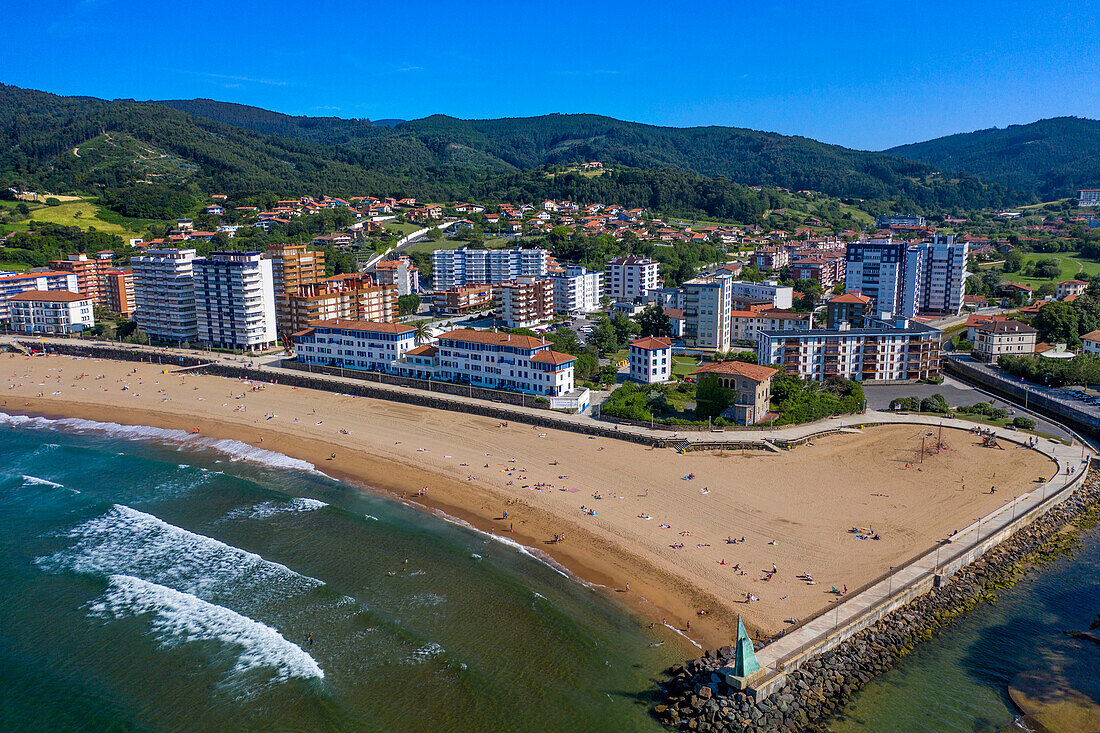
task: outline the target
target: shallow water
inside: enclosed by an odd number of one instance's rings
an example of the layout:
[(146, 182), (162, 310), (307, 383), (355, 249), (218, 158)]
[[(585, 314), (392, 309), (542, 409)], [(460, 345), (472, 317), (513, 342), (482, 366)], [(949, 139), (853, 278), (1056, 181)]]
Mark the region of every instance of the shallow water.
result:
[(842, 717), (834, 721), (829, 730), (841, 733), (890, 731), (907, 732), (968, 733), (1001, 731), (1019, 715), (1007, 694), (1007, 685), (1020, 671), (1062, 669), (1070, 680), (1083, 680), (1100, 676), (1100, 646), (1067, 638), (1063, 631), (1087, 629), (1100, 612), (1100, 532), (1094, 530), (1083, 536), (1083, 548), (1077, 555), (1058, 559), (1050, 568), (1031, 573), (1013, 587), (1000, 592), (996, 603), (979, 605), (956, 624), (929, 642), (918, 645), (914, 654), (900, 661), (892, 670), (874, 680), (851, 700)]
[(637, 621), (598, 594), (517, 548), (328, 478), (308, 465), (243, 444), (205, 439), (179, 432), (68, 421), (0, 417), (0, 566), (5, 588), (0, 597), (0, 729), (223, 729), (242, 728), (389, 730), (659, 730), (647, 714), (648, 695), (658, 671), (687, 652), (673, 640), (658, 648)]

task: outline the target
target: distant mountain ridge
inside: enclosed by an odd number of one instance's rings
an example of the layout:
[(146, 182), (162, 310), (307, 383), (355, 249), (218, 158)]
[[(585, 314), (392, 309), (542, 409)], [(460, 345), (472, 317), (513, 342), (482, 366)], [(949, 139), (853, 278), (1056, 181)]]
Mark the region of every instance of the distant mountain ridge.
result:
[[(875, 152), (857, 151), (804, 138), (730, 127), (662, 128), (586, 114), (467, 121), (440, 115), (383, 126), (366, 120), (292, 116), (250, 106), (199, 99), (153, 102), (67, 97), (0, 84), (0, 181), (18, 181), (58, 191), (108, 188), (167, 174), (197, 191), (219, 190), (351, 194), (366, 192), (442, 200), (477, 198), (488, 201), (546, 196), (612, 201), (666, 211), (699, 212), (726, 217), (767, 208), (767, 202), (742, 187), (750, 185), (817, 191), (836, 196), (879, 200), (891, 210), (993, 207), (1015, 199), (1004, 185), (989, 185), (973, 175), (946, 176), (929, 164)], [(599, 160), (611, 171), (595, 177), (561, 173), (561, 168), (587, 160)], [(116, 132), (127, 136), (118, 146), (99, 140), (93, 161), (73, 154), (73, 148)], [(164, 166), (148, 165), (149, 156), (164, 158)]]
[(1026, 124), (961, 133), (889, 149), (885, 153), (921, 161), (946, 171), (964, 171), (979, 177), (984, 181), (998, 183), (1043, 200), (1074, 196), (1079, 188), (1100, 188), (1100, 121), (1076, 117), (1057, 117)]

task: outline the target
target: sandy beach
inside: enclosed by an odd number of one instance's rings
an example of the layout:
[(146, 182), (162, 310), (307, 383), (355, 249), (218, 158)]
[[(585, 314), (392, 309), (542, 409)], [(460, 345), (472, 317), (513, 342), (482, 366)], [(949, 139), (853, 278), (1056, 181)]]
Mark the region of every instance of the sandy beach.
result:
[[(968, 432), (944, 430), (945, 449), (920, 461), (921, 440), (930, 430), (914, 426), (882, 426), (849, 435), (831, 436), (786, 453), (678, 453), (628, 443), (402, 404), (277, 385), (263, 386), (217, 377), (162, 372), (161, 366), (64, 357), (0, 357), (3, 411), (202, 431), (203, 436), (236, 439), (311, 462), (327, 474), (442, 512), (539, 550), (657, 624), (664, 621), (706, 646), (730, 642), (740, 613), (750, 628), (767, 636), (821, 609), (834, 598), (830, 588), (856, 588), (1032, 487), (1037, 477), (1050, 475), (1052, 463), (1041, 454), (1009, 445), (1005, 450), (986, 449)], [(868, 526), (882, 538), (860, 540), (849, 529)], [(760, 599), (746, 604), (747, 593)]]

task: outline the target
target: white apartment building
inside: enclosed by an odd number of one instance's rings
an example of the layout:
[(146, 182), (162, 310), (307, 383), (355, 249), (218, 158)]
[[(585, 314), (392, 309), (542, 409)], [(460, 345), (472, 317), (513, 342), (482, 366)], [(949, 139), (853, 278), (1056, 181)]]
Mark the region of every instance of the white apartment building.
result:
[(377, 263), (374, 267), (374, 272), (377, 283), (381, 285), (391, 285), (397, 287), (397, 296), (404, 296), (420, 292), (419, 271), (408, 257), (403, 256), (393, 260), (384, 260)]
[(602, 291), (603, 272), (588, 272), (584, 266), (571, 265), (567, 267), (564, 274), (552, 274), (551, 278), (554, 284), (554, 309), (556, 313), (566, 315), (589, 313), (598, 309)]
[(254, 351), (270, 347), (277, 342), (274, 283), (271, 260), (263, 258), (261, 252), (212, 252), (208, 258), (193, 260), (195, 310), (197, 337), (199, 341), (216, 347)]
[(687, 347), (712, 351), (728, 351), (731, 343), (731, 324), (730, 319), (732, 296), (731, 280), (729, 276), (695, 278), (683, 283), (680, 299), (683, 307), (685, 321), (684, 328), (684, 342)]
[(61, 290), (27, 290), (11, 297), (8, 302), (11, 314), (11, 323), (13, 330), (30, 333), (51, 334), (62, 334), (77, 333), (94, 326), (93, 301), (90, 295)]
[(433, 252), (432, 275), (435, 290), (445, 290), (455, 286), (484, 283), (497, 284), (510, 281), (522, 276), (546, 278), (549, 258), (548, 250), (541, 248), (521, 249), (474, 249), (462, 248), (450, 250), (437, 250)]
[(440, 335), (437, 340), (439, 364), (436, 378), (446, 381), (465, 383), (483, 387), (547, 396), (560, 396), (574, 391), (574, 364), (576, 357), (552, 351), (550, 342), (534, 337), (469, 329), (457, 329)]
[(0, 272), (0, 321), (6, 321), (10, 319), (10, 311), (7, 300), (12, 296), (28, 290), (78, 292), (78, 281), (75, 273), (55, 271), (20, 273)]
[(164, 341), (188, 341), (194, 339), (197, 333), (193, 263), (196, 253), (195, 249), (150, 249), (145, 254), (131, 258), (136, 308), (134, 318), (140, 330), (152, 339)]
[(415, 347), (415, 328), (395, 323), (382, 323), (359, 320), (334, 319), (314, 322), (309, 328), (294, 334), (295, 354), (298, 361), (319, 366), (337, 366), (348, 369), (394, 372), (394, 363)]
[(760, 283), (745, 281), (730, 280), (731, 296), (735, 299), (760, 300), (770, 300), (773, 308), (780, 309), (789, 309), (793, 307), (793, 288), (789, 286), (782, 286), (775, 280)]
[(1083, 207), (1100, 206), (1100, 189), (1083, 189), (1078, 191), (1078, 206)]
[[(905, 303), (904, 291), (905, 271), (905, 244), (887, 238), (856, 241), (849, 243), (846, 252), (845, 292), (860, 292), (874, 301), (874, 315), (889, 314), (909, 317), (915, 314), (915, 298)], [(914, 265), (919, 261), (913, 260)]]
[(1083, 347), (1083, 352), (1086, 353), (1096, 355), (1100, 355), (1100, 330), (1095, 330), (1081, 336)]
[(761, 332), (766, 331), (787, 331), (808, 330), (810, 326), (810, 314), (772, 309), (764, 311), (734, 310), (730, 312), (731, 328), (731, 337), (733, 341), (748, 342), (756, 343)]
[(820, 382), (833, 375), (861, 381), (912, 381), (939, 376), (941, 351), (939, 339), (941, 332), (933, 328), (901, 319), (896, 325), (873, 328), (812, 329), (807, 331), (787, 332), (765, 331), (760, 334), (757, 351), (759, 363), (783, 366), (789, 373)]
[(671, 339), (654, 337), (643, 337), (630, 342), (629, 355), (629, 379), (645, 384), (651, 384), (665, 382), (671, 379), (673, 362), (671, 344)]
[(604, 294), (614, 300), (633, 300), (637, 298), (645, 298), (649, 292), (658, 289), (659, 263), (655, 260), (631, 255), (613, 259), (606, 264), (603, 279)]
[(924, 314), (958, 315), (962, 311), (965, 283), (968, 276), (967, 266), (968, 246), (967, 242), (956, 242), (953, 236), (937, 236), (932, 241), (918, 244), (915, 253), (907, 249), (907, 257), (920, 257), (920, 277), (917, 283), (917, 312)]
[(504, 283), (499, 286), (502, 318), (507, 328), (526, 328), (538, 325), (551, 319), (554, 312), (554, 285), (551, 280), (532, 277), (521, 277), (512, 282)]
[(1005, 319), (985, 322), (972, 327), (974, 335), (972, 355), (976, 358), (994, 362), (1000, 355), (1023, 355), (1035, 353), (1038, 331), (1034, 328), (1018, 321)]

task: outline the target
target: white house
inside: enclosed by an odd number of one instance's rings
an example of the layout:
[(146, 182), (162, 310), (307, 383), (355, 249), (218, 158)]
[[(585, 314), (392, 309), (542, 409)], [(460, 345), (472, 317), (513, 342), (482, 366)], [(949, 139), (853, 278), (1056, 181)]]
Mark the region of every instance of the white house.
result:
[(629, 376), (632, 380), (646, 384), (665, 382), (671, 380), (673, 361), (672, 357), (671, 340), (667, 338), (649, 337), (644, 337), (631, 341), (629, 349)]
[(28, 290), (11, 297), (8, 301), (11, 316), (12, 328), (17, 331), (47, 334), (62, 334), (77, 333), (94, 325), (92, 298), (88, 295), (60, 290)]
[(415, 348), (414, 328), (396, 323), (382, 323), (359, 320), (334, 319), (315, 322), (307, 329), (294, 334), (296, 360), (306, 363), (324, 366), (336, 366), (348, 369), (391, 372), (395, 371), (393, 363)]

